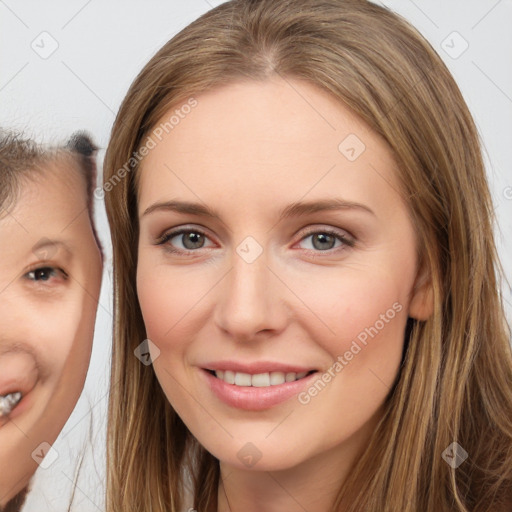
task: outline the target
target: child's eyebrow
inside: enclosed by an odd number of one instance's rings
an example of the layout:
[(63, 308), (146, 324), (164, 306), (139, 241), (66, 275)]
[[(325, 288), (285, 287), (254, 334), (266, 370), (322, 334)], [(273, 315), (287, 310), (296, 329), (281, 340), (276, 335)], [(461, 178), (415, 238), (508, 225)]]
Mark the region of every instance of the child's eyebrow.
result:
[(31, 252), (35, 254), (39, 257), (43, 257), (43, 259), (50, 258), (60, 249), (63, 249), (68, 255), (72, 255), (73, 251), (70, 245), (66, 241), (57, 239), (51, 239), (44, 237), (36, 244), (32, 247)]
[[(291, 203), (279, 212), (279, 220), (291, 217), (295, 217), (315, 213), (320, 211), (341, 210), (358, 210), (376, 215), (368, 206), (362, 204), (341, 199), (326, 199), (317, 201), (297, 202)], [(180, 213), (204, 216), (220, 220), (222, 220), (218, 212), (204, 204), (184, 201), (170, 200), (172, 201), (157, 202), (148, 207), (141, 216), (143, 217), (155, 211), (175, 211)]]

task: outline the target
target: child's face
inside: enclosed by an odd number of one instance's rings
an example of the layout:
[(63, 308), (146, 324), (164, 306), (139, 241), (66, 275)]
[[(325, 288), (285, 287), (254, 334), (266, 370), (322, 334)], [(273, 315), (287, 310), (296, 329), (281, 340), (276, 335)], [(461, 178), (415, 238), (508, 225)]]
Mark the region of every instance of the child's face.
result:
[[(85, 186), (68, 160), (59, 159), (46, 167), (41, 175), (35, 174), (22, 182), (19, 199), (0, 220), (0, 396), (20, 392), (22, 399), (9, 415), (0, 419), (0, 505), (4, 504), (26, 486), (48, 446), (54, 442), (73, 409), (81, 392), (89, 363), (97, 303), (100, 289), (102, 264), (100, 253), (94, 238), (86, 204)], [(44, 463), (53, 460), (51, 454)]]
[[(154, 369), (167, 398), (199, 442), (224, 463), (242, 468), (274, 470), (289, 468), (329, 452), (332, 464), (349, 464), (364, 445), (382, 412), (383, 403), (400, 369), (407, 317), (427, 318), (431, 307), (424, 288), (412, 293), (418, 272), (414, 229), (395, 176), (395, 164), (385, 143), (356, 117), (321, 90), (297, 80), (275, 81), (234, 84), (197, 96), (197, 105), (146, 156), (142, 166), (139, 196), (140, 232), (137, 277), (138, 295), (149, 339), (153, 342)], [(279, 213), (293, 203), (341, 200), (362, 206), (305, 212), (298, 207), (280, 220)], [(170, 201), (191, 202), (218, 212), (219, 218), (176, 211)], [(282, 380), (298, 378), (314, 369), (314, 373), (288, 384)], [(193, 233), (190, 237), (177, 233), (183, 228)], [(167, 242), (157, 244), (167, 234)]]

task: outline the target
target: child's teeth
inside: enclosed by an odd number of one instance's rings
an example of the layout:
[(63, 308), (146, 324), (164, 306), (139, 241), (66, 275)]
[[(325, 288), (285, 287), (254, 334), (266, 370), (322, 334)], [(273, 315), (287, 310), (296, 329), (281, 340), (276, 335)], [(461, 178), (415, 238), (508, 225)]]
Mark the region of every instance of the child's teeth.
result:
[(21, 400), (22, 396), (20, 392), (14, 392), (0, 397), (0, 417), (8, 415)]
[(234, 384), (238, 386), (249, 387), (265, 387), (283, 384), (286, 382), (292, 382), (306, 376), (309, 372), (299, 372), (301, 373), (290, 372), (286, 373), (282, 372), (269, 372), (251, 375), (251, 374), (240, 372), (235, 372), (227, 370), (217, 370), (215, 373), (216, 377), (230, 384)]

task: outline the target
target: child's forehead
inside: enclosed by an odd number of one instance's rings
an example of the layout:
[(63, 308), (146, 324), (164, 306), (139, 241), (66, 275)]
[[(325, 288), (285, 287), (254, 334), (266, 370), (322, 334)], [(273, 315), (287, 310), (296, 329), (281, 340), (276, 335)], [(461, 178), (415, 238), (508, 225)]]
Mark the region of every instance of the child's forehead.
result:
[(65, 238), (70, 246), (75, 246), (90, 229), (90, 220), (87, 207), (87, 195), (86, 188), (78, 170), (73, 167), (73, 162), (65, 158), (60, 158), (41, 164), (24, 174), (20, 181), (16, 196), (6, 214), (0, 218), (0, 238), (8, 238), (12, 243), (11, 251), (30, 249), (33, 244), (42, 239)]
[(82, 193), (85, 198), (86, 192), (85, 181), (76, 158), (69, 154), (64, 153), (56, 153), (33, 167), (33, 172), (27, 173), (26, 178), (29, 178), (25, 182), (28, 188), (35, 188), (30, 186), (30, 182), (36, 182), (39, 189), (49, 187), (55, 189), (55, 192), (64, 191), (60, 189), (71, 189), (75, 194)]
[(82, 211), (87, 206), (87, 191), (84, 180), (76, 163), (71, 158), (59, 157), (34, 165), (20, 176), (16, 192), (16, 196), (11, 203), (9, 210), (12, 215), (30, 218), (41, 216), (42, 223), (46, 219), (72, 215), (76, 211)]

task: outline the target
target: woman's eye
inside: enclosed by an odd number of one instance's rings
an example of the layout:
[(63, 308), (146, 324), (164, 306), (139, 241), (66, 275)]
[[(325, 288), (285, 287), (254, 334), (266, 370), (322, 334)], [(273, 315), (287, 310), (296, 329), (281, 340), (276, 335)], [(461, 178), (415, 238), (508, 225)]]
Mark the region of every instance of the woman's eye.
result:
[(67, 276), (63, 270), (52, 267), (40, 267), (26, 273), (25, 276), (28, 279), (35, 282), (47, 282), (52, 279), (61, 278), (65, 279)]
[(180, 252), (193, 251), (193, 250), (205, 248), (205, 243), (208, 238), (205, 234), (197, 230), (185, 229), (180, 229), (182, 230), (172, 231), (162, 236), (156, 244), (161, 245), (165, 244), (171, 252)]
[[(165, 245), (167, 250), (176, 253), (184, 253), (213, 246), (213, 243), (209, 246), (205, 245), (209, 239), (206, 234), (200, 231), (189, 229), (180, 229), (165, 234), (157, 240), (157, 245)], [(315, 251), (326, 251), (346, 247), (354, 247), (354, 241), (341, 233), (335, 231), (325, 230), (312, 232), (302, 238), (301, 243), (310, 239), (309, 246), (304, 248)]]
[(309, 239), (306, 249), (317, 251), (327, 251), (345, 246), (352, 247), (354, 246), (354, 242), (343, 234), (333, 231), (325, 230), (323, 231), (319, 231), (311, 232), (301, 239), (301, 243)]

